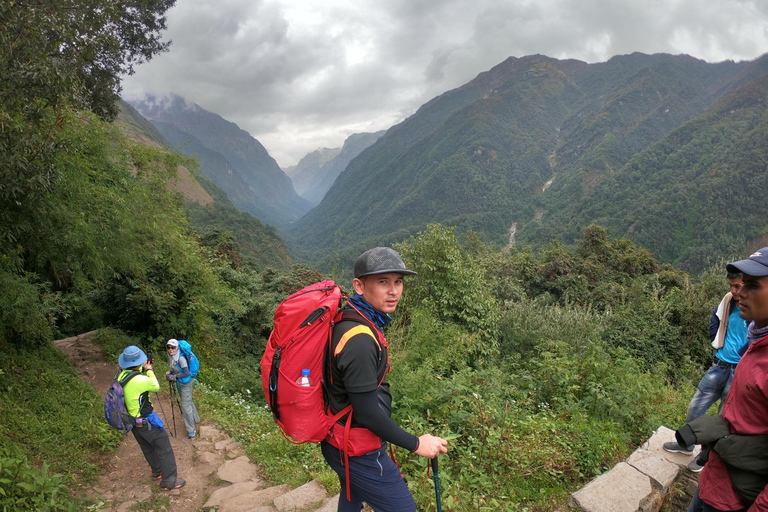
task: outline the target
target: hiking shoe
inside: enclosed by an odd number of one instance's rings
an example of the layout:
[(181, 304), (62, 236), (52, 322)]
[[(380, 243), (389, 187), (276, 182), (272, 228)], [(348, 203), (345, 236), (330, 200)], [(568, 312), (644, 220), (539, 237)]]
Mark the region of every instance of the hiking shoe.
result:
[(191, 439), (195, 437), (196, 433), (196, 432), (193, 431), (193, 432), (188, 433), (188, 438)]
[(161, 473), (159, 474), (152, 473), (152, 478), (159, 480), (163, 479), (162, 478), (162, 474)]
[(681, 453), (687, 455), (693, 455), (693, 449), (689, 449), (686, 447), (681, 447), (678, 442), (674, 441), (675, 442), (665, 442), (663, 445), (664, 450), (674, 453)]
[(175, 489), (179, 489), (185, 485), (186, 484), (185, 480), (179, 478), (171, 488), (167, 487), (161, 484), (160, 486), (161, 490), (168, 491)]
[(700, 473), (704, 466), (698, 464), (696, 460), (694, 459), (687, 466), (689, 470), (695, 473)]

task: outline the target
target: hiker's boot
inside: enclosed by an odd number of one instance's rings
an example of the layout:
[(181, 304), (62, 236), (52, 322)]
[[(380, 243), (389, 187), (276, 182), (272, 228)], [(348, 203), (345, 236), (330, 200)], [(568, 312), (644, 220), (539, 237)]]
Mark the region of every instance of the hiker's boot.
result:
[(686, 455), (693, 455), (693, 447), (690, 448), (686, 447), (682, 447), (678, 442), (674, 441), (672, 442), (667, 442), (663, 444), (664, 450), (674, 453), (680, 453)]
[(179, 489), (185, 485), (185, 480), (178, 478), (175, 483), (172, 487), (167, 487), (161, 484), (160, 486), (161, 490), (168, 491), (170, 491), (174, 489)]

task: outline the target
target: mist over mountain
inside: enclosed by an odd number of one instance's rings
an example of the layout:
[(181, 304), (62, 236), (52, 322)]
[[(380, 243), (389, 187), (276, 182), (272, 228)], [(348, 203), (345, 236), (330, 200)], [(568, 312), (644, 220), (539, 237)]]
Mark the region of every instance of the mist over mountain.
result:
[[(724, 180), (742, 180), (747, 140), (752, 147), (748, 167), (763, 169), (768, 140), (763, 128), (766, 61), (709, 63), (687, 56), (634, 54), (595, 64), (536, 55), (506, 60), (463, 86), (436, 97), (403, 122), (395, 126), (345, 168), (318, 206), (293, 225), (286, 237), (294, 256), (317, 263), (336, 246), (349, 258), (370, 246), (398, 242), (436, 222), (478, 232), (482, 238), (501, 247), (515, 241), (542, 245), (555, 238), (570, 244), (593, 221), (607, 225), (612, 237), (629, 236), (657, 253), (662, 260), (699, 270), (710, 258), (733, 252), (740, 254), (766, 230), (762, 219), (750, 230), (740, 229), (729, 205), (711, 195), (720, 193)], [(764, 220), (768, 211), (755, 188), (740, 188), (746, 209)], [(695, 190), (696, 199), (685, 196)], [(704, 221), (708, 229), (696, 229)]]
[(323, 165), (337, 156), (340, 152), (342, 148), (319, 148), (303, 157), (296, 165), (284, 168), (284, 172), (290, 177), (297, 193), (303, 197), (310, 188), (312, 179), (319, 171)]
[[(179, 165), (175, 179), (170, 181), (168, 188), (181, 194), (187, 217), (192, 228), (205, 244), (235, 248), (242, 253), (242, 257), (263, 268), (269, 267), (279, 269), (290, 267), (291, 260), (284, 242), (278, 237), (273, 227), (264, 224), (250, 214), (237, 210), (225, 193), (197, 169)], [(176, 152), (174, 146), (145, 118), (129, 104), (121, 100), (119, 104), (120, 111), (115, 122), (129, 139), (137, 143)]]
[(175, 95), (167, 98), (148, 97), (141, 101), (132, 101), (131, 105), (153, 124), (162, 135), (181, 153), (193, 156), (199, 161), (201, 173), (222, 189), (237, 208), (253, 215), (262, 221), (277, 226), (284, 226), (296, 220), (310, 209), (310, 203), (296, 194), (290, 179), (257, 140), (236, 125), (192, 103), (187, 103), (182, 97)]
[(340, 173), (344, 171), (349, 163), (363, 151), (378, 140), (386, 131), (382, 130), (374, 133), (359, 133), (350, 135), (345, 141), (341, 149), (333, 149), (325, 148), (319, 149), (307, 155), (297, 165), (285, 171), (291, 178), (297, 193), (315, 205), (319, 203), (333, 184)]

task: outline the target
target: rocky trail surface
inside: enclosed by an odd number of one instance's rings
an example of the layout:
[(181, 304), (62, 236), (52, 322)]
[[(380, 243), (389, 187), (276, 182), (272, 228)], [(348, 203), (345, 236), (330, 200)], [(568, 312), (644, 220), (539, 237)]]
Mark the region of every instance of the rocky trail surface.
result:
[[(314, 481), (292, 490), (288, 485), (268, 486), (260, 477), (259, 467), (244, 455), (243, 445), (230, 438), (228, 434), (203, 421), (197, 437), (191, 440), (185, 438), (183, 421), (177, 411), (176, 415), (177, 429), (183, 435), (170, 438), (177, 463), (179, 477), (186, 480), (186, 485), (179, 490), (163, 491), (151, 476), (151, 472), (133, 435), (128, 433), (117, 450), (105, 459), (102, 477), (86, 490), (86, 495), (99, 510), (106, 512), (126, 512), (132, 510), (147, 510), (147, 504), (158, 494), (167, 493), (170, 504), (157, 507), (158, 512), (192, 512), (201, 511), (236, 512), (266, 512), (285, 511), (332, 512), (337, 509), (338, 495), (329, 498), (323, 486)], [(80, 378), (88, 382), (100, 393), (105, 392), (117, 370), (117, 364), (105, 362), (101, 349), (91, 341), (93, 333), (87, 333), (56, 341), (55, 345), (70, 358), (74, 366), (79, 370)], [(168, 389), (159, 392), (159, 397), (170, 417)], [(153, 403), (158, 398), (153, 395)]]

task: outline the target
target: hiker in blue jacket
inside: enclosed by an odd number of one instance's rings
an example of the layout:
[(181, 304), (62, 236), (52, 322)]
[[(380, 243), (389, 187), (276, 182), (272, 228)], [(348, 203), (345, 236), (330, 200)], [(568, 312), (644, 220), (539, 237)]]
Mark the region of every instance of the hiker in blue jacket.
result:
[(178, 341), (170, 338), (166, 345), (169, 361), (170, 370), (166, 374), (166, 380), (175, 382), (177, 386), (181, 403), (181, 409), (183, 418), (188, 435), (190, 439), (194, 438), (196, 434), (196, 424), (201, 421), (194, 403), (193, 398), (194, 379), (190, 376), (189, 363), (186, 357), (180, 353)]

